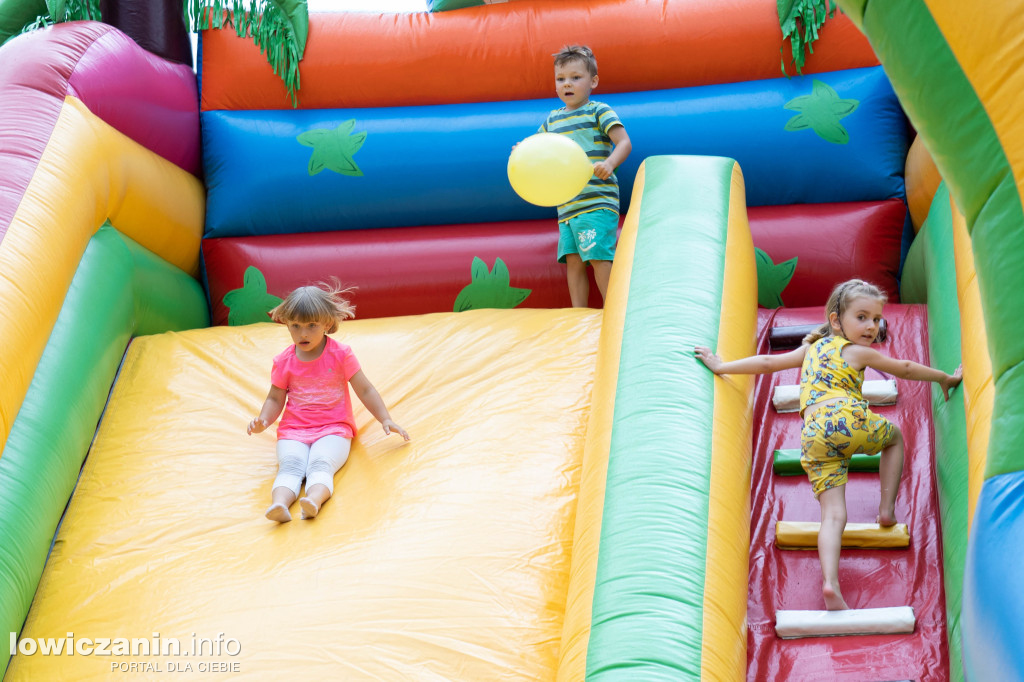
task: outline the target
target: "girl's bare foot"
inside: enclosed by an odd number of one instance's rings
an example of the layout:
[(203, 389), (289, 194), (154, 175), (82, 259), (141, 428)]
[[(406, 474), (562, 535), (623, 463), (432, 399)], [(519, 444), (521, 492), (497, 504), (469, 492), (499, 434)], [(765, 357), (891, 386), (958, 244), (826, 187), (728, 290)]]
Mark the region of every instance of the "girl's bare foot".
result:
[(849, 608), (842, 596), (838, 588), (834, 588), (826, 583), (823, 587), (823, 595), (827, 610), (833, 611), (836, 610), (845, 610)]
[(890, 527), (896, 524), (897, 522), (895, 515), (894, 510), (888, 510), (884, 511), (880, 511), (876, 519), (876, 523), (883, 527)]
[(317, 516), (319, 509), (318, 505), (313, 500), (308, 497), (302, 497), (299, 501), (301, 507), (303, 519), (312, 519)]
[(287, 507), (279, 503), (273, 504), (266, 510), (265, 515), (267, 519), (280, 523), (289, 522), (292, 518)]

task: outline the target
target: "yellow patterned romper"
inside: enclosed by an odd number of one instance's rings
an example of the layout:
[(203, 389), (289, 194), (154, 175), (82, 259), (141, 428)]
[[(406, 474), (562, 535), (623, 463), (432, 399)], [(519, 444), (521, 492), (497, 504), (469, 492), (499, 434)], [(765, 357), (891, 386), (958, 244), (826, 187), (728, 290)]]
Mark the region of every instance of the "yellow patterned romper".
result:
[[(850, 459), (854, 453), (876, 455), (889, 444), (893, 434), (893, 426), (888, 420), (871, 412), (862, 394), (864, 370), (854, 370), (841, 356), (841, 350), (850, 343), (847, 339), (836, 336), (827, 336), (811, 344), (803, 361), (800, 383), (800, 396), (801, 416), (806, 416), (801, 436), (801, 464), (810, 479), (815, 498), (824, 490), (847, 484)], [(818, 408), (808, 417), (803, 413), (808, 405), (838, 398), (835, 402)]]

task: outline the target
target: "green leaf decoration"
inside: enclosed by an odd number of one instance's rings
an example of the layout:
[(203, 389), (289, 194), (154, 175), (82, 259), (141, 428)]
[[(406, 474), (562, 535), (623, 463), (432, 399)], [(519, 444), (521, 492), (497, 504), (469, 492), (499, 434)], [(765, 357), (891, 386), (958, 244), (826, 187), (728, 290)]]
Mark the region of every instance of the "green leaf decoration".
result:
[(471, 268), (472, 282), (462, 289), (455, 300), (454, 312), (461, 312), (466, 310), (487, 308), (508, 309), (516, 307), (528, 297), (533, 290), (511, 287), (509, 270), (501, 258), (496, 258), (494, 268), (489, 271), (485, 261), (475, 256)]
[(233, 26), (238, 37), (251, 37), (271, 66), (275, 75), (280, 77), (288, 90), (294, 108), (298, 106), (297, 91), (300, 87), (299, 62), (303, 59), (309, 28), (308, 6), (306, 0), (184, 0), (185, 18), (191, 32)]
[(812, 86), (812, 94), (797, 97), (784, 104), (785, 109), (800, 112), (786, 123), (785, 131), (799, 131), (811, 129), (820, 137), (828, 142), (836, 144), (847, 144), (850, 138), (847, 130), (841, 125), (840, 120), (854, 112), (859, 107), (859, 101), (854, 99), (842, 99), (832, 87), (815, 79)]
[(784, 305), (781, 295), (794, 275), (798, 259), (794, 257), (776, 265), (767, 253), (759, 248), (755, 248), (755, 254), (758, 290), (758, 304), (766, 308), (776, 308)]
[(268, 293), (266, 280), (262, 272), (254, 266), (248, 266), (243, 275), (243, 287), (226, 292), (222, 300), (223, 304), (229, 308), (228, 324), (234, 326), (270, 321), (268, 314), (270, 310), (281, 303), (282, 299)]
[(66, 0), (46, 0), (47, 9), (51, 20), (55, 23), (65, 20), (62, 18), (67, 16), (67, 4)]
[(483, 5), (496, 0), (432, 0), (432, 2), (428, 0), (428, 11), (433, 12), (437, 12), (453, 10)]
[(782, 73), (788, 77), (785, 61), (785, 41), (790, 40), (792, 55), (792, 63), (799, 75), (805, 63), (805, 52), (813, 53), (812, 43), (818, 39), (820, 30), (827, 18), (834, 18), (837, 7), (837, 0), (785, 0), (777, 0), (777, 9), (783, 40), (783, 47), (779, 49), (782, 56)]
[(15, 36), (62, 22), (81, 20), (101, 20), (100, 0), (29, 0), (21, 2), (4, 2), (0, 0), (0, 45)]
[(363, 176), (363, 173), (353, 159), (354, 155), (362, 147), (367, 135), (366, 131), (351, 135), (357, 120), (351, 119), (342, 123), (335, 129), (322, 128), (310, 130), (298, 135), (296, 139), (300, 144), (313, 148), (308, 167), (309, 176), (316, 175), (326, 168), (339, 174), (350, 176)]
[[(471, 277), (472, 281), (479, 280), (485, 278), (489, 275), (489, 270), (484, 261), (478, 257), (475, 257), (471, 267)], [(496, 265), (498, 260), (497, 258)]]

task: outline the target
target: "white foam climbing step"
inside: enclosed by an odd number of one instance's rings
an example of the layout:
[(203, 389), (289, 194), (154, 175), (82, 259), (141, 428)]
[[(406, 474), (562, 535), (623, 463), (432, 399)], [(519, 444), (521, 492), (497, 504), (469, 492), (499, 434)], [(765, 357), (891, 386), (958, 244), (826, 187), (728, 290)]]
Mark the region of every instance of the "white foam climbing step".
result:
[(862, 609), (850, 609), (838, 611), (796, 610), (776, 610), (776, 632), (779, 637), (785, 639), (854, 635), (899, 634), (913, 633), (916, 621), (913, 608), (908, 606)]
[[(896, 405), (898, 394), (895, 380), (888, 379), (886, 380), (870, 380), (863, 383), (862, 394), (871, 406)], [(778, 413), (795, 412), (799, 410), (799, 399), (800, 389), (799, 385), (782, 385), (775, 387), (772, 399), (773, 405)]]
[[(846, 548), (903, 548), (909, 545), (909, 530), (906, 524), (899, 523), (892, 526), (883, 527), (876, 523), (847, 523), (842, 534), (841, 547)], [(777, 521), (775, 544), (779, 549), (816, 549), (820, 522)]]

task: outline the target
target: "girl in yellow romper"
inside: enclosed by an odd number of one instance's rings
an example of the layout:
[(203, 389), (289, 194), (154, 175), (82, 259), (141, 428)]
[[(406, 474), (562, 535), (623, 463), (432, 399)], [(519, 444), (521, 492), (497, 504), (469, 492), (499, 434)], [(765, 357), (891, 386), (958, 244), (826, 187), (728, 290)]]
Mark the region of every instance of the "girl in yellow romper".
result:
[(695, 353), (714, 374), (762, 374), (801, 366), (800, 403), (804, 425), (801, 435), (801, 463), (810, 480), (821, 509), (818, 549), (823, 578), (823, 597), (827, 610), (848, 609), (839, 587), (838, 570), (842, 534), (847, 518), (845, 491), (850, 460), (854, 453), (882, 454), (879, 468), (881, 492), (877, 523), (884, 527), (896, 524), (895, 504), (903, 466), (903, 435), (897, 426), (870, 411), (861, 391), (866, 366), (901, 378), (939, 383), (945, 398), (961, 382), (962, 368), (951, 374), (910, 361), (891, 358), (871, 348), (879, 333), (886, 296), (879, 288), (856, 278), (836, 286), (825, 305), (825, 325), (805, 338), (799, 348), (784, 354), (753, 356), (725, 363), (707, 347), (695, 346)]

